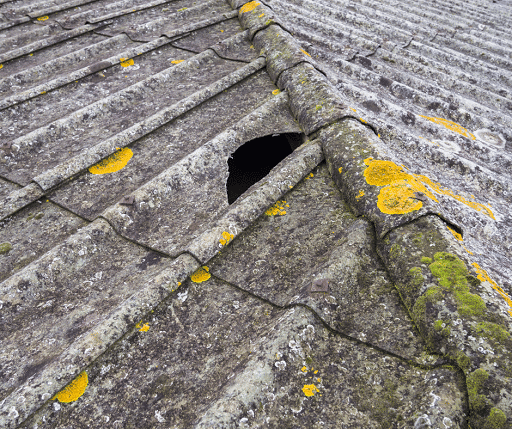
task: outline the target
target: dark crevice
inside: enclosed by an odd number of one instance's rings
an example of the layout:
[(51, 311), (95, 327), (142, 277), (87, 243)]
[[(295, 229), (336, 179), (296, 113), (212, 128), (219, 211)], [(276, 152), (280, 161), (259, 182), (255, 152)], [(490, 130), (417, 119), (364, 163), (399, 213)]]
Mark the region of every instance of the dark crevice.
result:
[(288, 133), (286, 134), (277, 134), (269, 135), (252, 140), (239, 147), (228, 161), (229, 175), (226, 185), (228, 199), (228, 203), (231, 204), (250, 187), (262, 179), (280, 162), (289, 155), (304, 142), (305, 138), (304, 134), (294, 133)]

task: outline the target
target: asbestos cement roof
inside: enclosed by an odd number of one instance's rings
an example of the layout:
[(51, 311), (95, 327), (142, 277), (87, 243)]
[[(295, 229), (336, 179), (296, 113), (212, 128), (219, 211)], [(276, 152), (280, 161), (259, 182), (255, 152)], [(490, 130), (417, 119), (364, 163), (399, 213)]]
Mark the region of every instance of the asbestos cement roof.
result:
[[(63, 1), (0, 0), (0, 428), (225, 428), (230, 427), (433, 428), (512, 428), (512, 175), (512, 2), (503, 0), (437, 1), (310, 0), (210, 1), (85, 0)], [(244, 144), (257, 138), (302, 133), (305, 141), (230, 205), (226, 189), (231, 156)]]

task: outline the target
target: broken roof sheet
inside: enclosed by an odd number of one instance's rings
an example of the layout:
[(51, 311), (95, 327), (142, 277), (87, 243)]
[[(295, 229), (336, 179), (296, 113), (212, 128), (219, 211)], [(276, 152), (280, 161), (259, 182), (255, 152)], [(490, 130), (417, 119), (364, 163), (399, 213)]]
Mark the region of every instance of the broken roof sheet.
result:
[[(348, 427), (471, 427), (512, 427), (511, 261), (510, 168), (512, 108), (512, 6), (506, 1), (435, 2), (270, 0), (154, 1), (0, 1), (0, 342), (0, 425), (7, 427), (264, 427), (324, 424)], [(227, 196), (228, 159), (243, 143), (259, 137), (303, 132), (309, 139), (230, 206)], [(446, 280), (443, 269), (455, 273)]]

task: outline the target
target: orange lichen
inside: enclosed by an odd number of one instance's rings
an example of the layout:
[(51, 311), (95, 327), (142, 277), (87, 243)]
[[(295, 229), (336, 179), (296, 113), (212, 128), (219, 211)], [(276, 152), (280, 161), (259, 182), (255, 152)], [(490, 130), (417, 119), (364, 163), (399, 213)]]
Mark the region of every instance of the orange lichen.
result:
[(240, 13), (244, 13), (249, 12), (253, 10), (259, 5), (261, 4), (256, 1), (252, 1), (243, 5), (240, 10)]
[(85, 391), (88, 384), (88, 378), (87, 374), (84, 370), (71, 383), (53, 397), (60, 402), (67, 403), (75, 401), (81, 397)]
[(307, 176), (306, 176), (305, 180), (307, 180), (315, 176), (313, 175), (315, 174), (311, 173)]
[(441, 118), (429, 117), (421, 115), (420, 116), (430, 121), (443, 126), (450, 130), (455, 132), (463, 136), (472, 139), (470, 140), (474, 140), (477, 138), (465, 128), (458, 124), (452, 121), (445, 119)]
[(222, 234), (222, 238), (219, 241), (222, 246), (223, 246), (229, 243), (234, 237), (234, 235), (226, 231), (225, 230)]
[(276, 89), (271, 92), (273, 93), (271, 94), (276, 95), (280, 93), (280, 90), (278, 89)]
[(178, 64), (183, 62), (186, 60), (174, 60), (170, 62), (173, 64)]
[(481, 281), (485, 281), (489, 282), (492, 286), (494, 290), (496, 290), (507, 303), (511, 309), (507, 310), (512, 317), (512, 300), (504, 290), (493, 280), (489, 276), (485, 269), (482, 269), (476, 262), (472, 264), (475, 268), (477, 274), (477, 278)]
[(124, 168), (132, 157), (134, 153), (128, 148), (122, 148), (116, 152), (105, 159), (94, 165), (89, 168), (89, 172), (93, 174), (104, 174), (116, 172)]
[(473, 252), (472, 252), (464, 246), (463, 247), (466, 251), (467, 252), (471, 255), (473, 255)]
[(198, 270), (193, 274), (192, 273), (191, 280), (195, 283), (200, 283), (208, 280), (211, 276), (209, 272), (209, 268), (205, 266), (198, 268)]
[(362, 118), (359, 118), (361, 122), (366, 124), (368, 122)]
[(403, 172), (403, 168), (390, 161), (376, 160), (372, 158), (368, 158), (363, 161), (368, 167), (364, 170), (364, 175), (368, 184), (376, 186), (384, 186), (379, 195), (379, 201), (377, 205), (382, 212), (390, 214), (404, 214), (422, 208), (422, 202), (414, 197), (416, 192), (422, 193), (426, 196), (434, 201), (438, 202), (433, 192), (443, 195), (449, 196), (462, 203), (495, 219), (493, 213), (489, 208), (482, 204), (470, 201), (448, 189), (446, 189), (426, 176)]
[(136, 328), (141, 332), (147, 332), (149, 330), (150, 326), (150, 325), (146, 323), (142, 324), (142, 321), (136, 325)]
[(300, 47), (300, 51), (304, 53), (306, 55), (310, 57), (311, 57), (311, 55), (303, 49), (301, 48)]
[(302, 389), (303, 393), (308, 397), (314, 396), (315, 392), (320, 392), (318, 388), (313, 384), (309, 385), (304, 385), (304, 387)]
[(403, 214), (418, 210), (422, 208), (422, 202), (414, 198), (415, 191), (416, 190), (405, 181), (395, 183), (391, 184), (381, 189), (378, 198), (377, 206), (383, 213), (392, 214)]
[(4, 68), (3, 67), (3, 64), (0, 64), (0, 69)]
[(43, 16), (36, 19), (39, 21), (45, 21), (49, 19), (49, 17), (47, 16)]
[(352, 111), (357, 112), (357, 110), (353, 108), (350, 108)]
[(134, 65), (134, 60), (132, 59), (124, 58), (120, 58), (121, 63), (120, 63), (122, 67), (128, 67)]
[(456, 232), (456, 231), (447, 226), (448, 229), (453, 235), (457, 240), (462, 242), (463, 240), (463, 239), (461, 234)]
[(264, 212), (268, 216), (274, 216), (279, 215), (281, 216), (286, 215), (286, 211), (285, 207), (289, 207), (289, 205), (285, 203), (287, 202), (283, 200), (282, 201), (278, 201), (271, 207)]

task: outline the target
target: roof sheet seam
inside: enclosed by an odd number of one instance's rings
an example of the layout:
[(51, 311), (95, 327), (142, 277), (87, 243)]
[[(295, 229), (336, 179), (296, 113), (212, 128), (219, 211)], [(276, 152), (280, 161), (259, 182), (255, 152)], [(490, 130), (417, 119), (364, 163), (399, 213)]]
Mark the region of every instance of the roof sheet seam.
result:
[(231, 287), (271, 306), (282, 310), (286, 310), (298, 308), (302, 308), (311, 313), (316, 319), (320, 321), (324, 328), (330, 332), (347, 340), (356, 344), (364, 346), (381, 353), (407, 363), (419, 369), (428, 370), (436, 369), (444, 367), (448, 364), (454, 363), (440, 356), (438, 360), (431, 364), (425, 362), (421, 362), (417, 357), (407, 358), (390, 350), (383, 348), (378, 345), (345, 333), (330, 324), (326, 318), (322, 317), (320, 313), (308, 304), (296, 302), (291, 302), (282, 306), (268, 298), (261, 296), (252, 291), (234, 283), (210, 271), (211, 277)]

